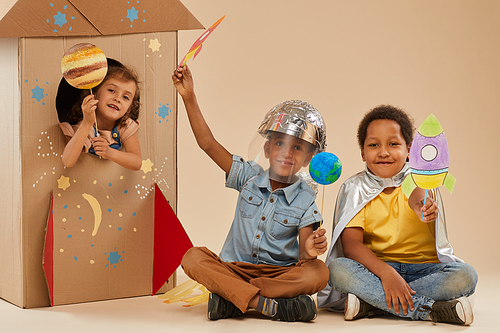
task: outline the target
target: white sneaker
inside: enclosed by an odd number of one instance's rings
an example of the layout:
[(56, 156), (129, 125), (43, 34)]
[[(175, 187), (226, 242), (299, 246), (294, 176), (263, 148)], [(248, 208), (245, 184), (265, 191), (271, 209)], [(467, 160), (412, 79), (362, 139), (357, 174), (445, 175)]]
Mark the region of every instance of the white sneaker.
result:
[(383, 311), (378, 310), (374, 307), (360, 299), (355, 295), (349, 293), (346, 300), (344, 310), (344, 317), (346, 321), (354, 320), (365, 317), (369, 317)]

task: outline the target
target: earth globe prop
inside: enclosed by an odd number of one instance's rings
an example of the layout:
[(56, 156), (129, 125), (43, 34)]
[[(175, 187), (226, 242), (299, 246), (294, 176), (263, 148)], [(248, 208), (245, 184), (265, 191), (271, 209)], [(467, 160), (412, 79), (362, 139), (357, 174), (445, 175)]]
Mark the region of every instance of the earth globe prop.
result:
[[(333, 183), (339, 179), (342, 171), (342, 165), (340, 159), (335, 155), (331, 153), (326, 152), (322, 152), (315, 155), (311, 160), (309, 166), (309, 173), (312, 179), (319, 184), (323, 185), (321, 208), (321, 216), (323, 216), (323, 209), (324, 197), (324, 185), (328, 185)], [(321, 221), (320, 226), (321, 227), (323, 221), (323, 217)]]
[(314, 181), (322, 185), (328, 185), (333, 183), (338, 180), (341, 174), (342, 170), (342, 165), (338, 157), (331, 153), (326, 152), (322, 152), (315, 155), (310, 162), (309, 167), (309, 172)]

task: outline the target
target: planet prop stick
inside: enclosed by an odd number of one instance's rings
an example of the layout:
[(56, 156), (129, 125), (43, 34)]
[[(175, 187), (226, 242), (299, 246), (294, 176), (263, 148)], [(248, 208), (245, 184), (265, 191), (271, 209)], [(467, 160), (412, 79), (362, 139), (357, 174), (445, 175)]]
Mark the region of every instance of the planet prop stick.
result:
[[(402, 189), (407, 198), (417, 186), (425, 190), (424, 206), (426, 202), (428, 190), (434, 189), (442, 185), (446, 187), (451, 194), (457, 181), (452, 175), (448, 173), (449, 163), (449, 153), (447, 141), (443, 128), (435, 116), (431, 114), (423, 122), (417, 132), (411, 146), (409, 155), (410, 173), (403, 182)], [(421, 218), (423, 218), (423, 211)]]
[(342, 165), (338, 157), (331, 153), (326, 152), (322, 152), (315, 155), (311, 160), (309, 167), (309, 173), (313, 180), (319, 184), (323, 185), (322, 190), (321, 215), (320, 228), (323, 223), (323, 210), (324, 202), (325, 186), (333, 183), (338, 180), (341, 174), (342, 170)]
[(225, 15), (222, 17), (205, 31), (194, 43), (189, 50), (180, 63), (179, 62), (178, 70), (184, 66), (190, 58), (191, 58), (195, 59), (197, 55), (198, 55), (202, 48), (202, 44), (215, 29), (222, 21), (225, 17)]
[[(80, 43), (75, 45), (66, 51), (61, 61), (61, 69), (63, 76), (70, 85), (79, 89), (90, 89), (90, 93), (92, 94), (92, 88), (100, 84), (104, 79), (107, 73), (108, 68), (107, 64), (107, 60), (101, 49), (90, 43)], [(97, 125), (97, 119), (95, 119), (95, 125), (97, 136), (100, 136)]]

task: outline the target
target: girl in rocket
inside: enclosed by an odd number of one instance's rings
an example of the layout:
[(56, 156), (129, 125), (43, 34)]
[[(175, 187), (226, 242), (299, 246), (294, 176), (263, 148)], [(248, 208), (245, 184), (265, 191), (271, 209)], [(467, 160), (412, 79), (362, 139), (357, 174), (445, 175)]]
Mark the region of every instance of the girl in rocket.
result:
[(410, 170), (408, 160), (414, 132), (412, 119), (402, 110), (386, 104), (373, 109), (364, 116), (358, 127), (358, 142), (366, 169), (349, 178), (340, 188), (335, 208), (334, 229), (330, 250), (326, 260), (330, 272), (329, 285), (318, 293), (318, 306), (335, 311), (344, 311), (345, 320), (353, 320), (377, 314), (391, 314), (416, 320), (429, 320), (470, 326), (473, 320), (473, 312), (469, 296), (473, 295), (477, 282), (477, 274), (473, 268), (454, 255), (452, 247), (447, 238), (444, 210), (438, 188), (429, 191), (416, 187), (407, 198), (400, 187)]

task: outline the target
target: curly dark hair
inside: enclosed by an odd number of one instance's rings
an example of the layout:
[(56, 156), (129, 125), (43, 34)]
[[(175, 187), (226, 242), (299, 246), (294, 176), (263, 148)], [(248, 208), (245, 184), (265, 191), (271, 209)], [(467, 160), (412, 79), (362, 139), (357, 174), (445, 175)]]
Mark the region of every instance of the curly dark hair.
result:
[(413, 120), (406, 112), (399, 108), (389, 105), (380, 105), (367, 112), (358, 125), (357, 138), (359, 147), (363, 149), (367, 133), (367, 129), (370, 123), (375, 120), (381, 119), (394, 120), (400, 127), (401, 133), (408, 147), (411, 145), (415, 129)]
[[(139, 89), (140, 82), (137, 73), (131, 68), (124, 65), (117, 61), (115, 61), (109, 65), (107, 73), (103, 81), (93, 89), (94, 95), (106, 81), (111, 78), (115, 78), (127, 82), (133, 81), (136, 85), (136, 91), (131, 105), (127, 113), (123, 117), (118, 120), (118, 126), (123, 126), (129, 118), (135, 121), (138, 119), (141, 105), (140, 100), (140, 87)], [(75, 123), (77, 123), (83, 119), (83, 115), (81, 105), (86, 96), (90, 95), (90, 90), (84, 89), (81, 94), (79, 101), (75, 103), (69, 116), (70, 119)]]

